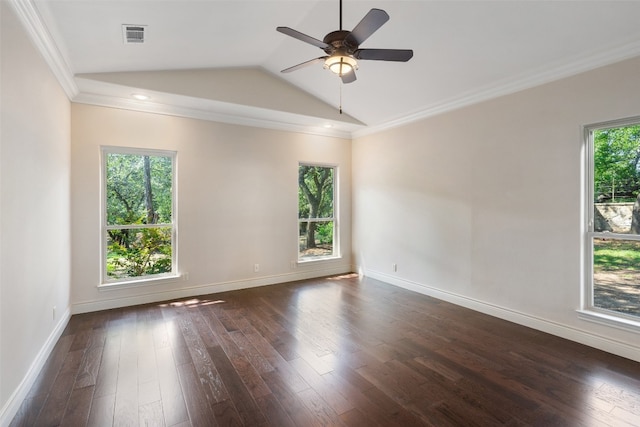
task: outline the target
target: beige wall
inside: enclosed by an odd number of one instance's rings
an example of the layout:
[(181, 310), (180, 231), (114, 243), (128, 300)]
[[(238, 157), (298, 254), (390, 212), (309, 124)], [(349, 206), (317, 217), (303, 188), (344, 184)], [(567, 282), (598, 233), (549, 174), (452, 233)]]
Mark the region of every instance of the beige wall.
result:
[(13, 399), (29, 388), (23, 381), (29, 377), (34, 378), (68, 319), (69, 312), (70, 255), (70, 103), (50, 70), (28, 38), (12, 9), (4, 1), (0, 3), (1, 25), (1, 46), (0, 185), (0, 426), (21, 403), (21, 399)]
[[(288, 281), (308, 277), (351, 271), (351, 213), (350, 209), (351, 145), (349, 140), (261, 129), (176, 117), (77, 104), (72, 104), (72, 297), (74, 312), (78, 312), (237, 288)], [(178, 221), (178, 261), (180, 273), (188, 273), (188, 279), (148, 286), (113, 290), (99, 290), (100, 276), (100, 146), (119, 146), (173, 150), (177, 151)], [(339, 186), (341, 259), (301, 264), (292, 269), (291, 262), (297, 260), (297, 170), (299, 161), (338, 165), (340, 177)], [(260, 264), (260, 272), (254, 272), (254, 264)]]
[[(640, 59), (634, 59), (511, 95), (420, 121), (403, 127), (356, 139), (353, 143), (353, 213), (355, 262), (364, 273), (409, 288), (632, 357), (639, 358), (638, 335), (578, 319), (576, 311), (581, 303), (582, 159), (582, 125), (640, 115)], [(540, 209), (546, 205), (553, 205), (555, 209)]]

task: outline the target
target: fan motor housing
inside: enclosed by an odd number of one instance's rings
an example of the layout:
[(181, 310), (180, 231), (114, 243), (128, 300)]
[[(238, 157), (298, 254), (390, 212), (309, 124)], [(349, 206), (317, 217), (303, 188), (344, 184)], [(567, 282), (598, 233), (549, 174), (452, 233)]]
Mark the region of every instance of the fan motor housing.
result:
[(350, 34), (350, 31), (342, 30), (338, 30), (329, 33), (324, 37), (323, 42), (330, 46), (324, 49), (325, 52), (330, 55), (339, 50), (345, 51), (349, 54), (353, 53), (353, 52), (357, 47), (348, 46), (345, 42), (346, 37)]

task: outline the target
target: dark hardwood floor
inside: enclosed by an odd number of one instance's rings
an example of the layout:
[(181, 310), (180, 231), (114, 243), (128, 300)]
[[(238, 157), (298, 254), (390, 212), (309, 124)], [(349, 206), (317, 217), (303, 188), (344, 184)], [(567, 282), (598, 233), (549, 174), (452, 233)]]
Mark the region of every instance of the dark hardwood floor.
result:
[(190, 299), (73, 316), (11, 426), (266, 426), (491, 426), (495, 425), (584, 426), (640, 426), (640, 364), (572, 342), (372, 280), (350, 275), (209, 295)]

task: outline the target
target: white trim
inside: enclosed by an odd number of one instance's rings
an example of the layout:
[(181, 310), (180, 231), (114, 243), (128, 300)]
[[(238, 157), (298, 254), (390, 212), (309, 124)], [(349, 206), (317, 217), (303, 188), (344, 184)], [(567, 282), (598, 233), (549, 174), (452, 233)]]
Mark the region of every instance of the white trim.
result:
[(43, 23), (32, 0), (8, 0), (9, 4), (13, 7), (27, 32), (51, 69), (70, 100), (81, 103), (184, 117), (263, 128), (342, 138), (358, 138), (408, 124), (447, 112), (564, 78), (640, 55), (640, 41), (634, 40), (622, 45), (609, 47), (594, 54), (584, 55), (572, 58), (567, 62), (558, 61), (541, 69), (530, 70), (524, 75), (497, 83), (427, 107), (379, 125), (367, 127), (339, 122), (334, 122), (336, 126), (342, 126), (343, 130), (310, 125), (308, 120), (330, 122), (317, 117), (293, 120), (290, 114), (277, 112), (259, 117), (250, 117), (256, 113), (249, 107), (236, 105), (237, 111), (230, 114), (228, 110), (211, 108), (199, 109), (175, 105), (145, 104), (118, 97), (80, 92), (77, 82), (69, 64)]
[(478, 90), (473, 91), (405, 115), (400, 118), (352, 132), (352, 138), (357, 138), (377, 133), (408, 124), (485, 101), (545, 84), (618, 62), (640, 55), (640, 41), (633, 40), (625, 44), (604, 49), (597, 53), (573, 58), (567, 63), (557, 62), (546, 66), (542, 69), (529, 70), (526, 74), (505, 80)]
[(57, 46), (53, 38), (43, 23), (35, 5), (32, 0), (8, 0), (18, 17), (30, 38), (42, 56), (61, 86), (67, 97), (71, 100), (80, 92), (74, 78), (74, 74), (71, 69), (68, 62)]
[(640, 319), (636, 320), (593, 310), (584, 309), (580, 310), (576, 310), (580, 319), (623, 330), (629, 332), (640, 333)]
[[(77, 103), (159, 114), (171, 116), (189, 118), (244, 126), (322, 136), (326, 136), (347, 139), (351, 139), (351, 132), (337, 129), (344, 126), (355, 128), (361, 126), (325, 119), (298, 115), (246, 106), (226, 106), (214, 101), (198, 100), (193, 102), (200, 104), (208, 104), (195, 107), (181, 104), (190, 104), (189, 100), (177, 99), (184, 98), (177, 95), (163, 94), (172, 103), (162, 103), (150, 101), (142, 101), (114, 96), (90, 93), (79, 93), (72, 101)], [(330, 122), (335, 124), (332, 128), (326, 128), (310, 123)]]
[(602, 239), (640, 241), (640, 235), (625, 234), (603, 231), (594, 231), (595, 217), (594, 158), (595, 160), (594, 131), (612, 129), (640, 124), (640, 116), (631, 117), (591, 124), (583, 126), (583, 164), (584, 168), (582, 190), (584, 196), (582, 218), (582, 233), (583, 249), (581, 254), (582, 260), (581, 293), (581, 307), (577, 312), (580, 319), (637, 333), (640, 332), (640, 321), (630, 319), (627, 315), (594, 307), (594, 239)]
[(509, 321), (544, 332), (636, 361), (640, 362), (640, 345), (634, 345), (598, 335), (545, 319), (482, 301), (446, 291), (420, 283), (400, 278), (373, 270), (360, 269), (361, 274), (393, 285), (442, 300), (505, 320)]
[(9, 398), (4, 406), (0, 411), (0, 427), (7, 427), (16, 415), (45, 364), (52, 351), (62, 334), (68, 323), (71, 316), (70, 311), (68, 307), (57, 324), (39, 351), (21, 382)]
[[(300, 218), (298, 213), (298, 223), (296, 235), (297, 237), (297, 263), (300, 264), (318, 261), (336, 259), (342, 258), (342, 252), (340, 242), (340, 225), (338, 220), (339, 216), (339, 169), (339, 165), (335, 164), (326, 164), (298, 161), (298, 175), (302, 166), (317, 167), (328, 169), (333, 169), (333, 192), (332, 190), (333, 202), (332, 217), (322, 218)], [(299, 241), (300, 237), (300, 225), (304, 222), (313, 222), (317, 223), (322, 222), (332, 222), (333, 233), (332, 240), (333, 250), (331, 255), (315, 257), (301, 257)], [(299, 182), (297, 188), (299, 195), (300, 189)]]
[(97, 285), (98, 291), (106, 291), (125, 288), (129, 288), (147, 286), (155, 286), (168, 283), (175, 283), (186, 279), (187, 276), (182, 274), (168, 274), (164, 275), (158, 275), (147, 277), (135, 278), (130, 280), (108, 281)]
[(72, 314), (77, 314), (124, 307), (204, 295), (276, 284), (347, 273), (351, 272), (350, 265), (342, 263), (315, 269), (307, 269), (300, 271), (256, 278), (213, 283), (163, 291), (158, 291), (132, 296), (118, 296), (108, 299), (78, 302), (72, 305)]
[(342, 259), (342, 255), (333, 255), (329, 256), (308, 258), (300, 258), (295, 262), (299, 265), (304, 265), (310, 263), (312, 263), (322, 261), (329, 261), (333, 260)]

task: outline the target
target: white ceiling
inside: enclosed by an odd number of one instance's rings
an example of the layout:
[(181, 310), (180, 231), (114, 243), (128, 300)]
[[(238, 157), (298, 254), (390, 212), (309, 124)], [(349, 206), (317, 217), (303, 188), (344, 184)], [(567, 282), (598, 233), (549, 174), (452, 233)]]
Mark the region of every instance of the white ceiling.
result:
[[(331, 121), (339, 128), (349, 133), (390, 126), (522, 89), (624, 59), (640, 55), (640, 1), (375, 1), (344, 0), (343, 28), (351, 30), (372, 7), (386, 10), (391, 19), (360, 47), (414, 49), (414, 57), (407, 63), (360, 61), (356, 82), (344, 85), (320, 63), (285, 75), (279, 70), (325, 54), (320, 49), (276, 32), (276, 26), (288, 26), (321, 40), (327, 32), (338, 30), (338, 0), (298, 0), (280, 1), (258, 0), (208, 1), (122, 0), (13, 0), (33, 4), (47, 34), (51, 36), (53, 48), (77, 79), (79, 102), (105, 103), (130, 96), (129, 86), (149, 90), (157, 103), (214, 111), (218, 116), (248, 117), (256, 120), (307, 125), (316, 118)], [(216, 99), (215, 91), (181, 92), (174, 85), (146, 87), (151, 72), (173, 70), (173, 79), (189, 78), (182, 70), (210, 69), (212, 83), (230, 82), (238, 66), (238, 96)], [(146, 24), (146, 43), (137, 45), (124, 45), (121, 24)], [(255, 90), (258, 85), (268, 85), (279, 93), (298, 94), (288, 110), (273, 92)], [(334, 115), (317, 108), (308, 110), (299, 103), (322, 101)], [(266, 98), (254, 105), (246, 95), (252, 91)], [(341, 95), (345, 116), (336, 114)], [(200, 75), (199, 85), (208, 85), (206, 73)]]

